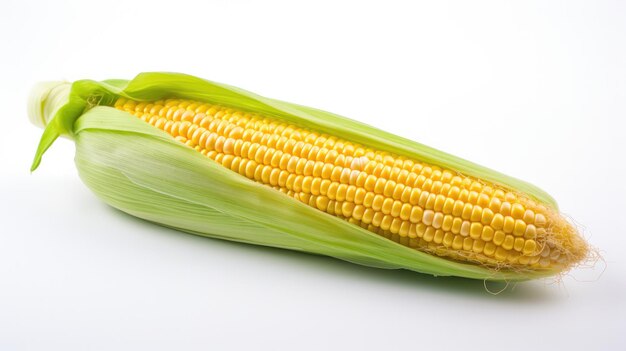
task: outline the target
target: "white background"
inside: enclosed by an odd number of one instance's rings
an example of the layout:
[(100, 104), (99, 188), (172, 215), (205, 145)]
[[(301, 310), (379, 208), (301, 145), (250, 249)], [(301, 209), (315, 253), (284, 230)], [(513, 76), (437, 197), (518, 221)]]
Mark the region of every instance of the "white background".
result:
[[(626, 350), (626, 236), (624, 222), (626, 203), (625, 143), (626, 91), (626, 3), (617, 1), (498, 1), (341, 3), (337, 2), (208, 2), (165, 1), (34, 2), (4, 0), (0, 14), (0, 89), (3, 133), (0, 142), (0, 350), (367, 349), (505, 349)], [(73, 144), (64, 138), (53, 145), (36, 174), (28, 171), (41, 131), (27, 122), (26, 101), (30, 87), (40, 80), (131, 78), (138, 72), (155, 70), (178, 71), (241, 87), (267, 96), (333, 111), (444, 150), (541, 186), (559, 200), (561, 209), (583, 227), (585, 236), (604, 258), (592, 268), (574, 270), (557, 283), (553, 280), (523, 283), (496, 296), (486, 292), (481, 281), (425, 276), (410, 272), (369, 269), (333, 259), (194, 237), (134, 219), (103, 204), (79, 181), (73, 162)]]

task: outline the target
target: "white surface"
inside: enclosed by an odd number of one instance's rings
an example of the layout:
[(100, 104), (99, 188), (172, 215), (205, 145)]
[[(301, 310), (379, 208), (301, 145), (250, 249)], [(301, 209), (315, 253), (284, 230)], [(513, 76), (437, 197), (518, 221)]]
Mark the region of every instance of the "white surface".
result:
[[(435, 346), (475, 349), (625, 350), (626, 237), (623, 223), (626, 204), (624, 141), (626, 106), (626, 7), (624, 1), (400, 3), (385, 0), (384, 5), (328, 2), (255, 4), (251, 2), (163, 2), (33, 3), (9, 1), (0, 13), (2, 123), (4, 130), (0, 145), (0, 350), (277, 349), (431, 349)], [(480, 282), (366, 268), (332, 259), (195, 237), (140, 221), (103, 205), (78, 179), (73, 163), (73, 144), (61, 139), (47, 153), (39, 170), (31, 176), (27, 170), (41, 132), (27, 122), (25, 111), (29, 87), (39, 80), (128, 78), (148, 70), (179, 71), (239, 86), (267, 96), (334, 111), (433, 146), (540, 185), (557, 198), (563, 211), (585, 227), (585, 235), (602, 252), (607, 267), (601, 262), (593, 269), (575, 270), (559, 284), (542, 281), (521, 284), (495, 297), (487, 293)]]

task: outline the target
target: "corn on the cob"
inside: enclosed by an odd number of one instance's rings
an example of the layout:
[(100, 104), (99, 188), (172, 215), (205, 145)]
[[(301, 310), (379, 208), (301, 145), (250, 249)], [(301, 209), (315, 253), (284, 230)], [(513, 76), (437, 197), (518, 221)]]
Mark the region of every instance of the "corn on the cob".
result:
[[(561, 272), (586, 257), (588, 248), (574, 228), (559, 214), (555, 204), (546, 194), (527, 184), (431, 149), (324, 112), (262, 98), (249, 93), (186, 76), (173, 74), (143, 74), (132, 81), (76, 82), (71, 89), (69, 85), (46, 86), (35, 94), (31, 119), (44, 122), (54, 117), (46, 129), (34, 165), (38, 164), (41, 155), (60, 133), (72, 136), (77, 144), (77, 164), (84, 181), (107, 202), (131, 214), (194, 233), (324, 254), (368, 265), (393, 268), (405, 268), (437, 275), (454, 275), (485, 279), (527, 279)], [(205, 162), (208, 168), (207, 180), (230, 179), (225, 189), (234, 192), (247, 183), (247, 191), (215, 197), (214, 193), (199, 200), (177, 193), (185, 186), (188, 193), (203, 189), (182, 159), (191, 156), (195, 162)], [(265, 206), (270, 210), (284, 209), (283, 226), (261, 218)], [(141, 162), (141, 157), (156, 172), (157, 182), (128, 162)], [(159, 155), (162, 146), (141, 143), (147, 134), (162, 144), (167, 139), (167, 152)], [(247, 204), (235, 204), (241, 194), (253, 199)], [(175, 164), (182, 166), (174, 171), (163, 168), (163, 163)], [(59, 102), (57, 95), (68, 96), (70, 100)], [(319, 226), (302, 228), (303, 221)], [(171, 142), (189, 147), (176, 149)], [(252, 188), (248, 179), (260, 184)], [(200, 154), (212, 159), (197, 160)], [(274, 197), (274, 207), (266, 200)], [(217, 220), (216, 212), (226, 212)]]

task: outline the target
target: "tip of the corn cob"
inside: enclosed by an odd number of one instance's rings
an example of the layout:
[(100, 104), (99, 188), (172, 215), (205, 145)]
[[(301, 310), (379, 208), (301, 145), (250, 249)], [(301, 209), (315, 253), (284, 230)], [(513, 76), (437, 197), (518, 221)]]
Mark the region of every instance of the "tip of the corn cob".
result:
[(536, 243), (540, 258), (538, 263), (540, 267), (560, 273), (564, 274), (577, 266), (582, 265), (594, 260), (596, 254), (584, 237), (583, 233), (573, 220), (556, 208), (532, 199), (528, 195), (517, 193), (521, 203), (528, 208), (532, 209), (537, 213), (543, 214), (542, 218), (535, 217), (535, 225), (541, 226), (541, 222), (544, 222), (543, 229), (537, 231)]
[(58, 109), (66, 103), (69, 97), (69, 93), (71, 86), (71, 82), (59, 81), (52, 81), (50, 82), (40, 82), (33, 87), (30, 94), (28, 104), (28, 115), (30, 122), (39, 127), (44, 128), (54, 116)]
[(567, 220), (565, 216), (555, 211), (553, 212), (548, 212), (548, 230), (543, 242), (543, 249), (541, 253), (543, 259), (550, 259), (555, 267), (560, 269), (562, 272), (566, 272), (573, 267), (583, 263), (592, 258), (594, 253), (577, 228)]

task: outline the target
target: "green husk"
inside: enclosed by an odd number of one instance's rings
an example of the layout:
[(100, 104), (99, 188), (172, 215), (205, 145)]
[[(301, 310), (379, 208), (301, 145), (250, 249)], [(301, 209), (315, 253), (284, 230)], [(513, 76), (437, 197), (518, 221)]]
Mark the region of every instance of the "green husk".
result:
[(321, 254), (369, 266), (394, 269), (406, 269), (438, 276), (454, 276), (490, 280), (525, 280), (559, 273), (551, 270), (519, 271), (496, 270), (477, 265), (456, 262), (411, 249), (308, 206), (268, 187), (254, 182), (217, 164), (158, 129), (109, 106), (119, 97), (148, 101), (171, 97), (188, 98), (256, 112), (333, 135), (339, 135), (358, 143), (458, 171), (527, 194), (545, 205), (556, 209), (556, 204), (550, 196), (534, 186), (462, 159), (349, 119), (319, 110), (267, 98), (236, 88), (187, 75), (172, 73), (142, 73), (131, 81), (111, 80), (100, 82), (85, 80), (68, 83), (50, 84), (36, 91), (29, 104), (31, 119), (47, 124), (33, 162), (32, 171), (37, 168), (45, 151), (61, 135), (72, 138), (76, 145), (76, 164), (81, 178), (99, 197), (112, 206), (138, 217), (187, 232), (205, 236)]

